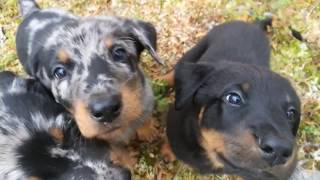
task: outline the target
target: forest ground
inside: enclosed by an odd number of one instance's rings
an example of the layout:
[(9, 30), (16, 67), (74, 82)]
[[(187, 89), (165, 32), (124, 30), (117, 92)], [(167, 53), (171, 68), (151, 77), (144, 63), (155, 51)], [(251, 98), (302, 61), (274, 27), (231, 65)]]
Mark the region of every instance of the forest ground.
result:
[[(272, 69), (289, 79), (296, 89), (302, 101), (302, 119), (298, 135), (299, 153), (299, 169), (320, 170), (320, 0), (272, 0), (268, 1), (258, 0), (198, 0), (142, 0), (138, 1), (128, 0), (39, 0), (40, 7), (57, 7), (72, 11), (81, 16), (98, 15), (114, 15), (140, 19), (154, 23), (158, 33), (158, 53), (166, 63), (166, 67), (160, 66), (153, 62), (148, 55), (144, 54), (141, 65), (152, 81), (157, 101), (154, 114), (162, 126), (160, 128), (162, 132), (161, 137), (163, 137), (164, 128), (163, 123), (168, 105), (172, 100), (172, 92), (165, 84), (154, 79), (170, 71), (179, 58), (203, 36), (209, 29), (218, 24), (234, 19), (252, 21), (258, 18), (262, 18), (266, 15), (273, 14), (273, 26), (268, 33), (271, 42), (272, 52)], [(134, 179), (214, 179), (233, 180), (239, 178), (232, 176), (201, 176), (180, 162), (166, 163), (158, 151), (164, 139), (160, 138), (154, 142), (142, 144), (138, 162), (134, 169)], [(15, 44), (15, 34), (17, 26), (21, 21), (17, 11), (16, 0), (0, 0), (0, 70), (11, 70), (20, 74), (25, 74), (17, 59)], [(292, 35), (292, 29), (300, 32), (304, 40), (300, 41)]]

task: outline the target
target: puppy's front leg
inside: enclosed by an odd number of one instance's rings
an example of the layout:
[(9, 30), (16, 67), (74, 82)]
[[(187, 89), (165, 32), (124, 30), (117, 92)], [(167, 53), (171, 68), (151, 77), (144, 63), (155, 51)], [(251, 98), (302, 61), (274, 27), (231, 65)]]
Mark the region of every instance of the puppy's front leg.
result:
[(110, 152), (110, 158), (113, 163), (122, 167), (124, 167), (128, 169), (133, 170), (134, 166), (137, 162), (138, 151), (125, 145), (111, 145)]
[(160, 149), (161, 155), (165, 158), (163, 159), (167, 162), (172, 162), (176, 160), (176, 157), (173, 152), (169, 143), (168, 137), (166, 135), (164, 142), (161, 147), (161, 151)]
[(160, 133), (159, 129), (159, 125), (157, 121), (154, 117), (149, 117), (151, 118), (147, 119), (141, 127), (136, 130), (138, 140), (141, 141), (151, 142), (155, 140), (155, 139), (159, 137)]

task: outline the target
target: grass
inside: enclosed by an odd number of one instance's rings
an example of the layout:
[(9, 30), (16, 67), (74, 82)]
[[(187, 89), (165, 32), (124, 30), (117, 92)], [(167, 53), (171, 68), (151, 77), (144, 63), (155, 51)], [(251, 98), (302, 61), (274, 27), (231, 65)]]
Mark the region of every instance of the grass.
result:
[[(248, 0), (244, 1), (236, 0), (205, 0), (201, 1), (191, 0), (161, 0), (157, 1), (145, 0), (136, 1), (130, 0), (63, 0), (50, 1), (38, 0), (39, 4), (43, 7), (61, 7), (67, 10), (71, 10), (77, 14), (85, 16), (90, 15), (115, 15), (141, 19), (151, 22), (156, 26), (158, 33), (158, 52), (165, 61), (168, 67), (160, 67), (152, 61), (148, 55), (144, 56), (142, 66), (151, 78), (164, 74), (171, 69), (180, 57), (191, 47), (214, 25), (233, 19), (239, 19), (250, 21), (263, 16), (267, 13), (272, 13), (274, 18), (274, 24), (269, 34), (272, 44), (272, 69), (288, 78), (296, 88), (302, 101), (302, 121), (298, 135), (298, 142), (300, 146), (299, 157), (303, 168), (320, 170), (320, 49), (320, 0), (276, 0), (262, 1)], [(163, 140), (159, 140), (150, 144), (142, 144), (139, 161), (135, 168), (134, 179), (218, 179), (230, 180), (239, 178), (228, 176), (200, 176), (184, 165), (178, 162), (166, 164), (158, 151)], [(0, 45), (0, 70), (11, 70), (18, 73), (24, 73), (18, 62), (15, 47), (15, 34), (16, 28), (20, 21), (17, 11), (16, 0), (0, 0), (0, 27), (6, 38)], [(153, 87), (155, 91), (157, 103), (155, 115), (162, 123), (168, 106), (172, 99), (169, 90), (164, 83), (153, 80)], [(305, 40), (304, 42), (299, 41), (291, 35), (290, 27), (301, 32)], [(0, 42), (3, 41), (0, 34)]]

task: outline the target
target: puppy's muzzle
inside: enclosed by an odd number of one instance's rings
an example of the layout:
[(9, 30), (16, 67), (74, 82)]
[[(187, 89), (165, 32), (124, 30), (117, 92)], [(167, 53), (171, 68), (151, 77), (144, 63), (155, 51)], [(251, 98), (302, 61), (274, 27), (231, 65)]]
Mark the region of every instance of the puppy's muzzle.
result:
[(89, 108), (92, 118), (98, 122), (105, 123), (110, 123), (114, 121), (120, 114), (121, 113), (122, 105), (121, 96), (119, 95), (111, 95), (113, 96), (106, 97), (100, 96), (96, 96), (92, 98), (89, 104)]
[(267, 161), (270, 166), (285, 164), (292, 154), (293, 148), (293, 143), (289, 141), (273, 135), (269, 134), (263, 137), (261, 136), (256, 136), (258, 141), (258, 145), (262, 153), (262, 158), (266, 161)]

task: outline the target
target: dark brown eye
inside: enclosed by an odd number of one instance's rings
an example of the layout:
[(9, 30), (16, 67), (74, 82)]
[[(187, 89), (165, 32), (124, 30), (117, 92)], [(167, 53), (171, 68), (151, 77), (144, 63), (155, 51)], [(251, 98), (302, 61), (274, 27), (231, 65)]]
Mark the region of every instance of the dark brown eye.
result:
[(295, 116), (297, 113), (296, 109), (292, 107), (290, 107), (286, 113), (288, 118), (288, 119), (293, 120), (294, 120)]
[(127, 59), (127, 53), (125, 49), (123, 48), (122, 48), (118, 47), (120, 48), (115, 48), (112, 52), (112, 57), (114, 61), (118, 61), (121, 62)]

